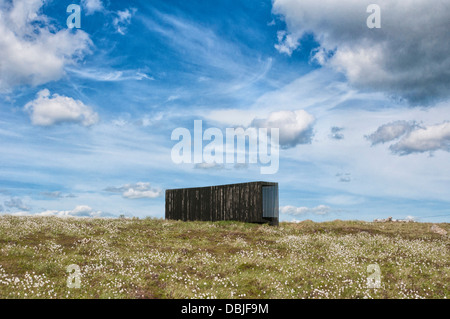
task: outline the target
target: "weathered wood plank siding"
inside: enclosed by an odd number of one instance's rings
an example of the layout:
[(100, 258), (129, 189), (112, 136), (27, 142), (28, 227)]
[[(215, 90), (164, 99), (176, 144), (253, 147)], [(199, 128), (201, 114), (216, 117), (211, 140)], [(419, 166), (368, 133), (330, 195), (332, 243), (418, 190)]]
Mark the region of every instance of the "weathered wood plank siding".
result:
[(271, 216), (271, 218), (263, 218), (263, 186), (273, 186), (275, 191), (270, 192), (270, 196), (275, 196), (269, 201), (278, 204), (278, 184), (266, 182), (251, 182), (246, 183), (223, 185), (196, 188), (170, 189), (166, 190), (165, 215), (166, 219), (170, 219), (186, 221), (208, 221), (231, 220), (246, 222), (262, 223), (269, 222), (276, 225), (278, 224), (278, 206)]

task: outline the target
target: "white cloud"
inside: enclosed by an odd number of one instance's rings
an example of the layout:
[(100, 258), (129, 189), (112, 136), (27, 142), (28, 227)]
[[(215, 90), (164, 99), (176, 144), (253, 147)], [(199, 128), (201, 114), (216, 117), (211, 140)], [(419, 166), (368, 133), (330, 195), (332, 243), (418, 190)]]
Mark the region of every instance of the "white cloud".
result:
[(210, 163), (203, 162), (201, 163), (197, 163), (194, 167), (194, 168), (199, 169), (223, 169), (224, 167), (224, 165), (223, 164), (219, 164), (214, 162)]
[(268, 128), (279, 128), (279, 143), (282, 148), (287, 148), (294, 147), (299, 144), (306, 144), (311, 142), (313, 125), (315, 121), (314, 117), (304, 110), (297, 110), (295, 111), (278, 111), (270, 113), (266, 119), (259, 119), (257, 118), (252, 121), (251, 126), (259, 128), (263, 127)]
[(91, 207), (84, 205), (80, 205), (71, 210), (62, 211), (58, 210), (48, 210), (33, 214), (29, 212), (19, 212), (12, 214), (14, 215), (23, 216), (27, 216), (31, 215), (36, 216), (46, 216), (69, 217), (112, 217), (113, 215), (99, 211), (94, 211)]
[(174, 101), (181, 98), (180, 97), (179, 95), (171, 95), (167, 98), (166, 102), (169, 102)]
[(440, 124), (432, 125), (422, 128), (418, 128), (410, 132), (406, 135), (398, 142), (390, 146), (390, 150), (394, 153), (402, 155), (405, 155), (413, 153), (430, 152), (438, 150), (442, 150), (450, 152), (450, 122), (445, 122)]
[(344, 139), (344, 135), (345, 134), (341, 133), (344, 129), (345, 128), (334, 126), (330, 128), (331, 134), (328, 136), (332, 139), (336, 140), (340, 140)]
[(287, 31), (278, 33), (278, 43), (276, 47), (279, 51), (290, 55), (296, 48), (301, 47), (297, 43), (305, 34), (312, 33), (320, 45), (313, 58), (320, 64), (331, 67), (346, 74), (349, 81), (357, 87), (371, 89), (402, 97), (414, 104), (428, 104), (450, 96), (450, 59), (450, 34), (447, 27), (449, 18), (447, 1), (434, 1), (432, 5), (426, 0), (400, 1), (378, 0), (377, 4), (381, 7), (381, 29), (369, 29), (365, 23), (370, 13), (365, 12), (372, 0), (324, 0), (319, 3), (314, 0), (273, 0), (273, 12), (285, 20)]
[(349, 173), (338, 173), (337, 172), (336, 177), (339, 177), (338, 181), (341, 182), (351, 182), (351, 174)]
[(24, 108), (30, 115), (31, 120), (34, 125), (47, 126), (65, 122), (79, 123), (85, 126), (90, 126), (98, 122), (98, 114), (93, 111), (91, 107), (84, 105), (81, 101), (72, 99), (72, 98), (55, 94), (54, 93), (51, 97), (48, 89), (44, 89), (39, 91), (36, 99), (27, 103)]
[(4, 204), (6, 207), (11, 208), (15, 208), (19, 209), (23, 211), (29, 211), (30, 209), (31, 208), (24, 204), (20, 198), (10, 198), (10, 200), (5, 201)]
[(376, 145), (376, 144), (388, 142), (398, 138), (407, 133), (413, 130), (419, 126), (413, 121), (395, 121), (381, 126), (373, 133), (365, 137), (372, 142), (372, 145)]
[(162, 191), (158, 189), (151, 188), (150, 183), (139, 182), (134, 184), (126, 184), (120, 187), (109, 187), (104, 190), (106, 191), (116, 193), (121, 193), (124, 198), (132, 199), (149, 198), (154, 198), (162, 196)]
[(390, 145), (389, 148), (394, 154), (403, 155), (414, 153), (432, 152), (437, 150), (441, 150), (450, 152), (450, 122), (446, 121), (440, 124), (430, 125), (419, 125), (414, 121), (396, 121), (382, 125), (373, 133), (365, 137), (372, 142), (372, 145), (389, 142), (398, 139), (396, 143)]
[(277, 34), (278, 44), (275, 45), (275, 47), (280, 53), (284, 53), (290, 56), (295, 49), (299, 46), (299, 41), (285, 31), (278, 31)]
[(136, 10), (135, 8), (130, 9), (132, 10), (126, 9), (122, 11), (117, 11), (116, 16), (113, 20), (113, 24), (116, 29), (117, 32), (123, 35), (125, 34), (126, 28), (131, 22), (131, 17), (135, 14)]
[(290, 205), (286, 206), (280, 207), (280, 213), (294, 216), (301, 215), (311, 214), (324, 215), (330, 212), (331, 210), (332, 209), (328, 206), (324, 205), (319, 205), (315, 207), (311, 208), (305, 207), (301, 207), (289, 206)]
[(11, 3), (0, 0), (0, 93), (10, 92), (14, 87), (22, 85), (30, 85), (35, 86), (59, 79), (64, 75), (64, 69), (66, 65), (74, 64), (88, 52), (92, 43), (87, 33), (81, 30), (73, 31), (67, 28), (62, 29), (58, 31), (50, 25), (48, 17), (42, 14), (40, 10), (44, 3), (44, 0), (30, 0), (24, 1), (16, 0)]
[(40, 194), (48, 198), (53, 198), (57, 199), (62, 198), (73, 198), (77, 197), (73, 194), (63, 194), (62, 192), (58, 191), (54, 191), (52, 192), (41, 192)]
[(271, 112), (267, 112), (266, 118), (258, 118), (254, 116), (259, 112), (253, 109), (249, 110), (228, 109), (224, 110), (218, 109), (202, 115), (207, 119), (215, 122), (219, 125), (240, 126), (259, 128), (279, 128), (279, 144), (281, 148), (285, 149), (294, 147), (299, 144), (310, 144), (313, 136), (313, 128), (316, 118), (305, 110), (284, 110)]
[(113, 82), (133, 80), (140, 81), (145, 79), (148, 80), (154, 80), (154, 78), (138, 70), (101, 70), (85, 68), (81, 69), (71, 68), (70, 67), (65, 70), (74, 75), (83, 78), (96, 81), (107, 82)]
[(63, 198), (63, 196), (61, 192), (59, 191), (55, 191), (51, 192), (41, 192), (41, 196), (42, 195), (46, 197), (53, 198)]
[(91, 15), (96, 12), (101, 11), (104, 9), (103, 4), (101, 0), (82, 0), (82, 2), (81, 2), (83, 7), (86, 11), (86, 15)]

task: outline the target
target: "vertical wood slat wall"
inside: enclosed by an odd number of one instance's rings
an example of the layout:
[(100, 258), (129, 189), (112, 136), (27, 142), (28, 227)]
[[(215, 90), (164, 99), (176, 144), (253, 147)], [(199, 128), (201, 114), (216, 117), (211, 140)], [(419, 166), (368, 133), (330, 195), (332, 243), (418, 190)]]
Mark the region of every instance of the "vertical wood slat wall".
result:
[[(262, 186), (276, 186), (276, 192), (274, 195), (278, 203), (278, 184), (267, 182), (250, 182), (244, 183), (214, 186), (196, 188), (170, 189), (166, 190), (165, 217), (167, 219), (187, 221), (209, 221), (232, 220), (246, 222), (263, 223), (269, 221), (263, 218), (263, 197)], [(278, 225), (278, 208), (277, 210), (276, 223)]]

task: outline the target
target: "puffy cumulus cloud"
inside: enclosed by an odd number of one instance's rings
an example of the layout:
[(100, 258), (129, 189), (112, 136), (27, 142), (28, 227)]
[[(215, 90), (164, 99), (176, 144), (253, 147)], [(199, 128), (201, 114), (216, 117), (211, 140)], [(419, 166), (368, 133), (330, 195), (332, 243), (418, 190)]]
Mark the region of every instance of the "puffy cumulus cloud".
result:
[(74, 64), (88, 52), (92, 44), (88, 34), (81, 30), (72, 30), (65, 28), (58, 31), (54, 26), (50, 25), (48, 17), (41, 13), (41, 9), (45, 2), (44, 0), (16, 0), (12, 1), (0, 0), (0, 93), (10, 92), (14, 87), (22, 85), (30, 85), (35, 86), (44, 84), (51, 81), (60, 79), (64, 74), (64, 69), (66, 65)]
[(104, 8), (103, 4), (101, 0), (82, 0), (81, 3), (83, 7), (86, 11), (86, 15), (91, 15), (96, 12), (104, 10)]
[(115, 193), (119, 193), (125, 198), (131, 199), (150, 198), (154, 198), (162, 196), (162, 192), (160, 189), (152, 188), (151, 187), (150, 183), (143, 182), (139, 182), (134, 184), (126, 184), (120, 187), (107, 187), (104, 191)]
[(301, 215), (312, 214), (323, 215), (328, 214), (331, 210), (332, 209), (328, 206), (324, 205), (319, 205), (315, 207), (311, 208), (305, 207), (301, 207), (289, 206), (290, 205), (286, 206), (280, 207), (280, 213), (294, 216)]
[(313, 127), (315, 120), (314, 116), (303, 110), (299, 110), (295, 111), (278, 111), (270, 113), (266, 119), (261, 119), (255, 118), (250, 125), (257, 128), (279, 128), (279, 144), (283, 149), (294, 147), (299, 144), (306, 144), (311, 143), (313, 132)]
[(287, 30), (278, 34), (278, 43), (275, 47), (281, 52), (289, 54), (300, 46), (301, 39), (305, 34), (312, 33), (320, 46), (313, 54), (313, 59), (323, 65), (329, 66), (344, 73), (352, 84), (360, 88), (376, 90), (404, 98), (412, 104), (431, 104), (442, 99), (447, 99), (450, 95), (450, 34), (448, 30), (449, 13), (448, 0), (436, 0), (431, 3), (426, 0), (398, 1), (380, 0), (376, 2), (381, 7), (381, 28), (368, 29), (366, 22), (370, 14), (366, 12), (371, 0), (322, 0), (319, 6), (315, 0), (273, 0), (273, 12), (285, 20)]
[(450, 152), (450, 122), (444, 122), (444, 123), (416, 129), (410, 132), (406, 135), (398, 142), (389, 147), (393, 153), (401, 155), (407, 155), (413, 153), (431, 152), (438, 150), (442, 150)]
[(380, 143), (390, 142), (397, 139), (399, 140), (395, 143), (390, 145), (389, 148), (393, 154), (402, 155), (407, 155), (413, 153), (433, 152), (434, 151), (441, 150), (450, 152), (450, 122), (445, 120), (442, 124), (428, 125), (419, 125), (415, 122), (411, 121), (396, 121), (381, 126), (373, 133), (365, 137), (371, 141), (373, 145)]
[(374, 132), (372, 134), (365, 136), (370, 142), (371, 140), (372, 145), (376, 145), (376, 144), (389, 142), (396, 139), (413, 130), (419, 126), (415, 122), (407, 121), (396, 121), (394, 122), (388, 123), (381, 126)]
[(78, 123), (86, 126), (90, 126), (98, 122), (98, 114), (93, 111), (91, 107), (84, 105), (81, 101), (68, 97), (54, 94), (51, 97), (48, 89), (44, 89), (39, 91), (36, 99), (26, 104), (24, 108), (29, 114), (31, 120), (34, 125), (47, 126), (65, 122)]

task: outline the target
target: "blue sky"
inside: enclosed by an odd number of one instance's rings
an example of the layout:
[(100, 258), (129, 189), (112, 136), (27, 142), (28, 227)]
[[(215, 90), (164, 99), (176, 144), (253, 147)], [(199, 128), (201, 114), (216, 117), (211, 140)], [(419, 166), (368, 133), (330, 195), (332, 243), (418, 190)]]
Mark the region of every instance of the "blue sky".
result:
[[(317, 2), (308, 0), (240, 1), (111, 1), (104, 0), (60, 1), (30, 0), (26, 1), (0, 0), (0, 214), (98, 216), (164, 216), (164, 189), (265, 180), (279, 182), (281, 221), (312, 219), (316, 221), (340, 219), (409, 218), (429, 222), (450, 222), (450, 45), (448, 3), (439, 0), (431, 7), (427, 1), (404, 2), (395, 6), (387, 0), (378, 1), (381, 11), (381, 28), (368, 29), (366, 8), (372, 2), (354, 0)], [(175, 164), (171, 159), (172, 131), (180, 126), (193, 131), (194, 120), (202, 120), (204, 128), (252, 127), (256, 124), (281, 129), (279, 171), (271, 175), (261, 174), (260, 164), (236, 165)], [(81, 6), (81, 28), (68, 29), (66, 7), (73, 3)]]

